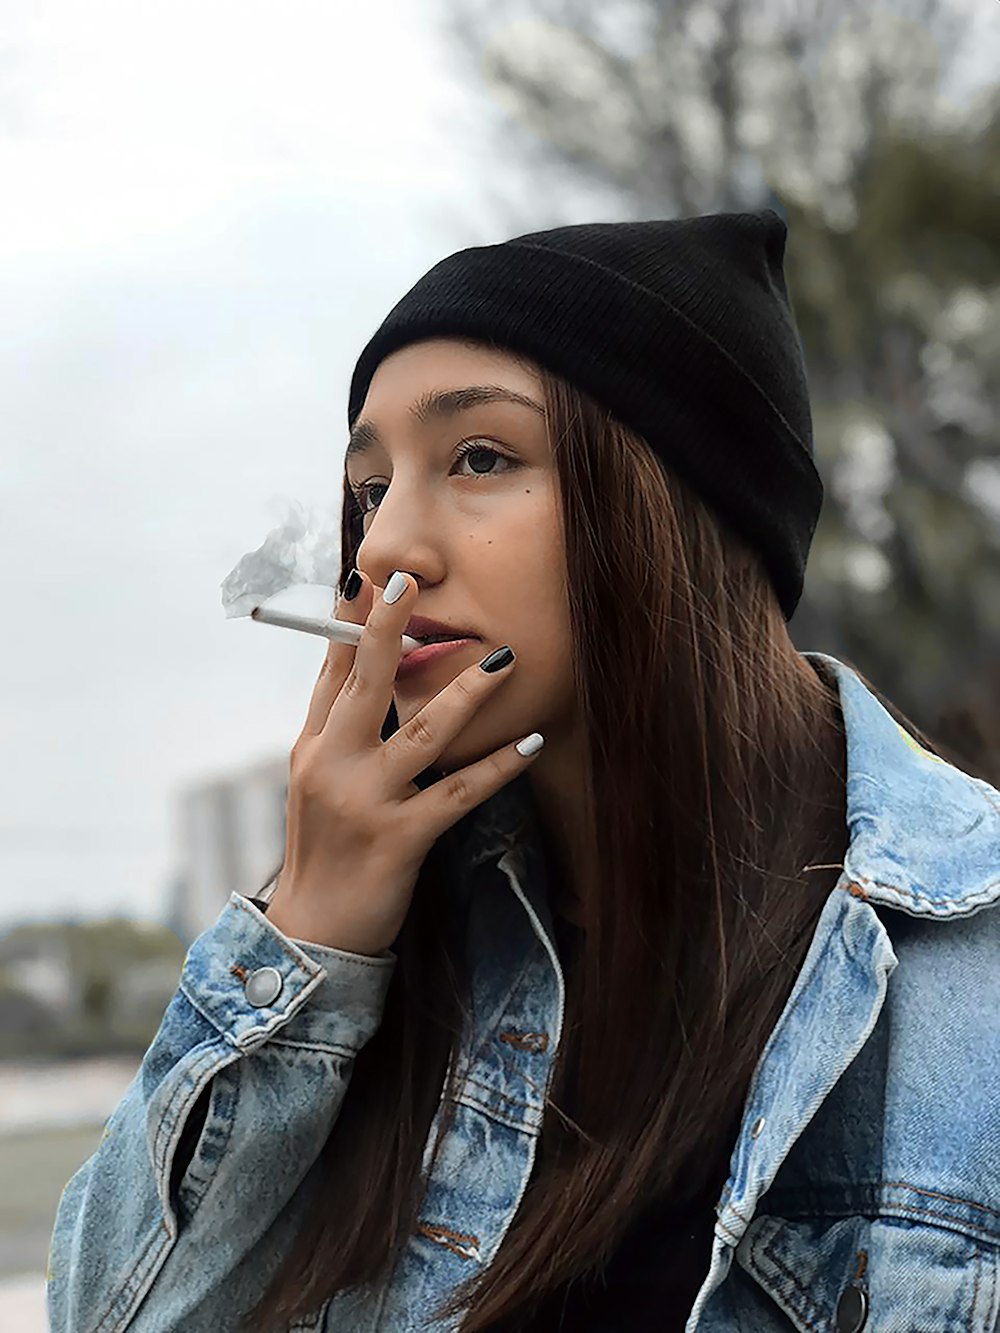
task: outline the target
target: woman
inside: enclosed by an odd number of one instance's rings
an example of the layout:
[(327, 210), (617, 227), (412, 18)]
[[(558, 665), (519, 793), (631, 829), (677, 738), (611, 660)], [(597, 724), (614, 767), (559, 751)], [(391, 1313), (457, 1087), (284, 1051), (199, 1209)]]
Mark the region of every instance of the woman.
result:
[[(1000, 1304), (1000, 1094), (996, 1040), (1000, 793), (950, 764), (850, 666), (822, 653), (797, 653), (788, 635), (821, 502), (805, 377), (782, 272), (785, 224), (766, 212), (562, 228), (450, 255), (404, 296), (364, 349), (351, 382), (339, 615), (367, 626), (358, 649), (332, 644), (291, 758), (286, 853), (271, 901), (235, 895), (189, 952), (177, 994), (99, 1148), (64, 1190), (53, 1235), (48, 1302), (54, 1330), (581, 1330), (994, 1329)], [(453, 648), (400, 662), (400, 637), (418, 614), (463, 637)]]

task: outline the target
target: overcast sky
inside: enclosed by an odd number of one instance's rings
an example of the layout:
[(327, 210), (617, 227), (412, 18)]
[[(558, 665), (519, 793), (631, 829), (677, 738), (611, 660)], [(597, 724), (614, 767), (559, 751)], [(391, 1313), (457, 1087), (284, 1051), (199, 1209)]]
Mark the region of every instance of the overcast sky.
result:
[(219, 584), (243, 553), (258, 546), (292, 500), (338, 513), (348, 384), (358, 352), (390, 307), (428, 267), (454, 248), (503, 236), (476, 205), (475, 164), (446, 126), (470, 97), (449, 75), (430, 28), (407, 0), (235, 2), (63, 0), (48, 5), (4, 3), (0, 58), (0, 288), (0, 406), (0, 550), (7, 573), (0, 666), (0, 923), (70, 912), (159, 915), (173, 867), (173, 795), (179, 787), (291, 749), (325, 650), (320, 640), (224, 617)]
[[(179, 788), (288, 751), (300, 728), (325, 648), (320, 640), (224, 617), (218, 587), (229, 570), (283, 518), (290, 500), (338, 513), (349, 376), (364, 342), (401, 294), (445, 253), (509, 235), (481, 188), (491, 160), (455, 125), (474, 126), (483, 96), (456, 81), (438, 43), (432, 0), (161, 0), (51, 0), (46, 4), (0, 0), (0, 176), (5, 186), (0, 221), (0, 555), (7, 570), (0, 675), (0, 923), (65, 914), (160, 916), (174, 865), (173, 801)], [(566, 202), (568, 221), (591, 214)]]

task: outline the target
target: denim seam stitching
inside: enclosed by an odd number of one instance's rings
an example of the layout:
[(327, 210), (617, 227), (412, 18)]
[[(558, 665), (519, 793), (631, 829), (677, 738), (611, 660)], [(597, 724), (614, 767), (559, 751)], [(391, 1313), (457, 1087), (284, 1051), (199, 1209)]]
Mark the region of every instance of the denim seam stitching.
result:
[[(233, 1068), (235, 1075), (232, 1092), (232, 1113), (224, 1122), (224, 1128), (219, 1140), (220, 1151), (224, 1152), (232, 1137), (242, 1094), (241, 1089), (242, 1080), (238, 1068), (239, 1061), (234, 1061), (212, 1075), (212, 1082), (222, 1073)], [(186, 1210), (188, 1225), (192, 1222), (207, 1193), (216, 1173), (207, 1176), (195, 1175), (202, 1187), (199, 1191), (189, 1191), (193, 1198), (192, 1206)], [(204, 1139), (211, 1114), (215, 1091), (213, 1087), (202, 1137)], [(193, 1167), (197, 1159), (197, 1143), (192, 1153), (191, 1166)], [(183, 1181), (178, 1183), (178, 1203), (180, 1203)], [(192, 1110), (202, 1089), (198, 1093), (191, 1103)]]
[(928, 914), (932, 916), (944, 914), (933, 910), (940, 907), (947, 908), (962, 906), (990, 905), (996, 898), (996, 891), (1000, 886), (1000, 879), (996, 879), (981, 886), (974, 892), (959, 898), (933, 898), (869, 876), (857, 875), (855, 879), (866, 885), (873, 886), (884, 893), (894, 895), (914, 905), (918, 905), (931, 909)]
[(275, 1035), (269, 1042), (269, 1046), (280, 1046), (326, 1054), (330, 1054), (342, 1059), (355, 1060), (361, 1049), (334, 1042), (327, 1043), (317, 1040), (296, 1040)]
[[(213, 1043), (203, 1051), (186, 1075), (186, 1084), (170, 1099), (160, 1119), (153, 1141), (153, 1168), (156, 1175), (161, 1175), (165, 1169), (166, 1142), (170, 1138), (186, 1104), (189, 1111), (192, 1107), (203, 1086), (199, 1081), (204, 1069), (210, 1069), (214, 1061), (221, 1053)], [(193, 1084), (194, 1091), (192, 1096), (191, 1089)], [(181, 1104), (175, 1105), (179, 1100)]]
[(494, 1106), (472, 1094), (459, 1094), (454, 1100), (458, 1103), (487, 1115), (498, 1123), (502, 1124), (516, 1131), (528, 1133), (537, 1138), (541, 1120), (534, 1124), (518, 1119), (512, 1114), (505, 1114), (502, 1108)]
[[(987, 1213), (1000, 1220), (1000, 1210), (980, 1202), (960, 1196), (953, 1196), (914, 1185), (904, 1180), (892, 1181), (857, 1182), (850, 1187), (855, 1190), (869, 1190), (876, 1194), (884, 1190), (893, 1189), (904, 1189), (921, 1196), (967, 1207), (981, 1213)], [(843, 1210), (847, 1205), (840, 1208), (831, 1205), (821, 1211), (833, 1215), (845, 1215)], [(897, 1205), (889, 1201), (879, 1202), (879, 1207), (905, 1207), (912, 1206), (901, 1203)], [(814, 1185), (810, 1187), (813, 1191), (828, 1188), (842, 1189), (847, 1187)], [(796, 1192), (795, 1187), (787, 1186), (783, 1189), (790, 1194)], [(944, 1214), (933, 1214), (928, 1211), (927, 1216), (947, 1216)], [(775, 1191), (776, 1197), (780, 1196), (783, 1190)], [(815, 1210), (810, 1210), (810, 1215), (815, 1215)]]
[[(813, 979), (824, 970), (827, 956), (838, 933), (837, 928), (831, 928), (820, 952), (815, 958), (808, 978), (801, 971), (798, 978), (802, 983), (795, 998), (780, 1017), (759, 1057), (745, 1100), (745, 1107), (748, 1112), (753, 1104), (760, 1082), (760, 1077), (767, 1065), (770, 1056), (778, 1043), (780, 1030), (786, 1028), (791, 1018), (802, 1004)], [(719, 1205), (729, 1207), (746, 1226), (750, 1223), (730, 1201), (734, 1190), (726, 1183)]]
[[(780, 1228), (775, 1228), (770, 1239), (761, 1242), (761, 1251), (785, 1277), (790, 1285), (790, 1290), (781, 1293), (786, 1298), (806, 1325), (815, 1333), (819, 1333), (820, 1323), (823, 1319), (822, 1313), (805, 1287), (801, 1286), (794, 1272), (787, 1267), (772, 1248), (772, 1243), (780, 1232)], [(758, 1265), (754, 1265), (761, 1277), (765, 1276)], [(793, 1295), (797, 1297), (796, 1302), (791, 1299)]]
[[(162, 1219), (133, 1265), (129, 1276), (121, 1286), (100, 1322), (95, 1328), (94, 1333), (124, 1333), (131, 1313), (134, 1309), (137, 1295), (141, 1297), (144, 1293), (143, 1289), (155, 1265), (158, 1254), (149, 1259), (150, 1253), (161, 1236), (165, 1238), (165, 1245), (161, 1244), (160, 1253), (165, 1257), (174, 1243)], [(114, 1318), (113, 1326), (108, 1322)]]
[(509, 1094), (467, 1074), (462, 1083), (471, 1085), (499, 1098), (513, 1106), (529, 1110), (537, 1114), (543, 1111), (545, 1107), (518, 1100)]

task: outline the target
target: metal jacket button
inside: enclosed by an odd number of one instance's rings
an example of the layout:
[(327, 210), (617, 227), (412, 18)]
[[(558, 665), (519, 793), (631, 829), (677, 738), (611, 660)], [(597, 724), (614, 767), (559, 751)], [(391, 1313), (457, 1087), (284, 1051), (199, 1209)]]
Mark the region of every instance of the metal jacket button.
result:
[(244, 987), (245, 996), (249, 1004), (255, 1007), (265, 1007), (273, 1003), (281, 991), (283, 984), (281, 973), (275, 968), (269, 966), (256, 969), (248, 978)]
[(868, 1297), (864, 1288), (853, 1285), (844, 1290), (838, 1302), (835, 1319), (835, 1326), (837, 1333), (860, 1333), (866, 1322), (868, 1311)]

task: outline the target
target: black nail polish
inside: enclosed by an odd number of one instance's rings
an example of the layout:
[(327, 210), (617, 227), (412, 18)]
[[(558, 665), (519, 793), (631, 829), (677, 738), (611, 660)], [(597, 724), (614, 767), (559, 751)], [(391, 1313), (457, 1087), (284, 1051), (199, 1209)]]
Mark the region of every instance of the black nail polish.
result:
[(508, 644), (490, 653), (480, 664), (482, 670), (489, 673), (497, 671), (511, 664), (515, 659), (515, 654)]
[(354, 600), (363, 585), (363, 580), (357, 569), (353, 569), (347, 579), (344, 589), (344, 598), (349, 601)]

